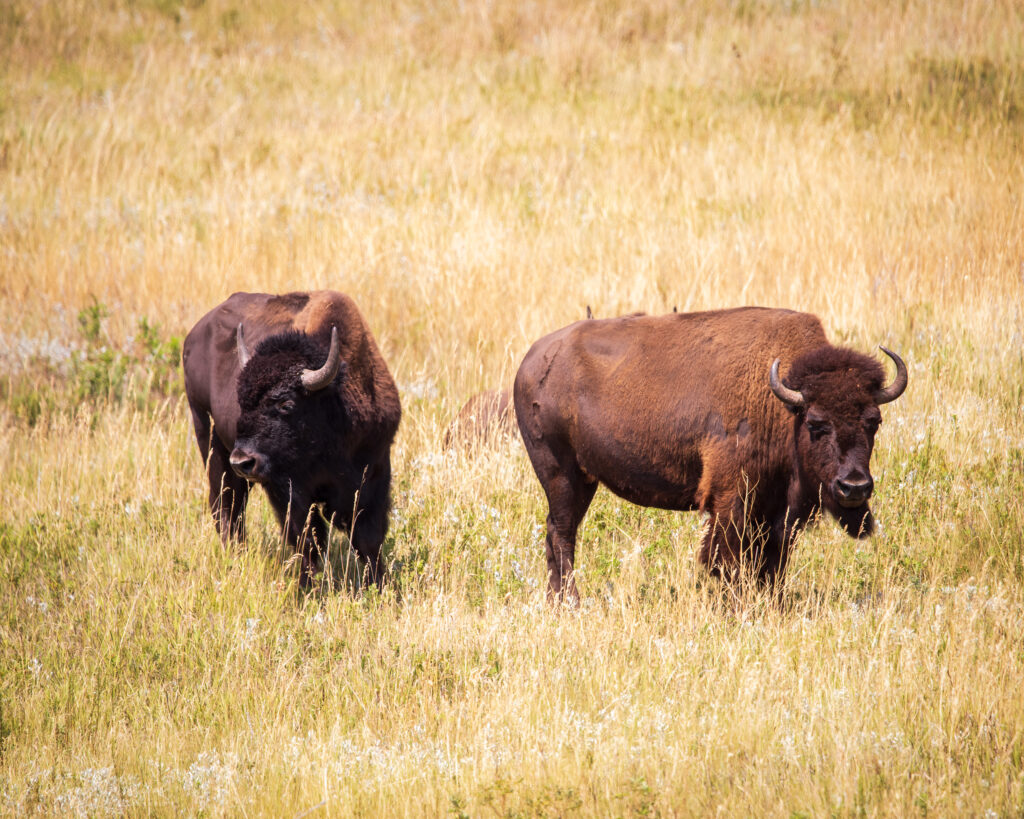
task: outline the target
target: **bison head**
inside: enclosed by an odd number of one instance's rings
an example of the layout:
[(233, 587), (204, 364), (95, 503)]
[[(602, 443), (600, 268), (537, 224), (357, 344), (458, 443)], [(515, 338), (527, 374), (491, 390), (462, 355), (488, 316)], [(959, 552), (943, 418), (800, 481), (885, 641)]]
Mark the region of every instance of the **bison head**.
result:
[(341, 417), (338, 390), (328, 388), (344, 370), (336, 328), (332, 328), (330, 347), (325, 355), (323, 346), (302, 332), (287, 332), (265, 339), (250, 357), (239, 325), (238, 334), (238, 351), (242, 369), (238, 377), (238, 398), (240, 410), (235, 446), (230, 456), (231, 467), (240, 477), (267, 485), (293, 480), (298, 474), (309, 475), (311, 468), (328, 447)]
[(769, 374), (769, 383), (773, 393), (795, 416), (794, 430), (797, 467), (804, 490), (818, 495), (824, 508), (837, 519), (850, 535), (863, 538), (872, 532), (874, 523), (868, 503), (873, 490), (870, 462), (876, 432), (881, 422), (879, 405), (895, 400), (906, 389), (908, 378), (906, 366), (899, 356), (881, 348), (896, 363), (897, 373), (892, 385), (883, 387), (884, 371), (878, 362), (855, 351), (832, 347), (825, 347), (798, 357), (793, 363), (784, 383), (779, 378), (779, 360), (774, 361)]

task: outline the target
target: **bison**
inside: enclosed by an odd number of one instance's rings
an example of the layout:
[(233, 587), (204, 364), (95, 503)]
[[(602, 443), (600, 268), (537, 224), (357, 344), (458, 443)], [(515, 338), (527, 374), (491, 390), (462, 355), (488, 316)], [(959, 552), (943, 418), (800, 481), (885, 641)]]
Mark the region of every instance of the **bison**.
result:
[(185, 386), (198, 444), (209, 474), (209, 503), (222, 540), (244, 539), (244, 515), (250, 482), (262, 484), (288, 541), (301, 555), (300, 583), (308, 586), (314, 569), (314, 556), (327, 544), (327, 522), (345, 530), (355, 551), (366, 563), (369, 579), (379, 586), (383, 573), (380, 549), (387, 531), (391, 475), (390, 450), (401, 416), (398, 390), (375, 341), (353, 301), (341, 292), (319, 291), (284, 294), (235, 293), (200, 319), (187, 335), (183, 347)]
[(795, 534), (824, 507), (852, 537), (867, 537), (874, 525), (869, 503), (873, 488), (869, 462), (881, 415), (878, 407), (899, 397), (908, 385), (907, 368), (898, 355), (882, 348), (896, 365), (896, 378), (886, 387), (882, 365), (868, 356), (829, 344), (817, 316), (787, 310), (748, 307), (729, 310), (579, 321), (539, 339), (526, 354), (514, 381), (514, 405), (523, 441), (548, 501), (546, 547), (551, 600), (579, 601), (573, 574), (577, 530), (600, 482), (631, 503), (673, 510), (701, 510), (709, 515), (698, 558), (712, 573), (730, 581), (744, 573), (777, 590), (783, 576)]
[(500, 437), (513, 434), (516, 428), (510, 388), (483, 391), (474, 395), (465, 403), (446, 430), (443, 443), (445, 450), (459, 445), (467, 448), (478, 443), (492, 441)]

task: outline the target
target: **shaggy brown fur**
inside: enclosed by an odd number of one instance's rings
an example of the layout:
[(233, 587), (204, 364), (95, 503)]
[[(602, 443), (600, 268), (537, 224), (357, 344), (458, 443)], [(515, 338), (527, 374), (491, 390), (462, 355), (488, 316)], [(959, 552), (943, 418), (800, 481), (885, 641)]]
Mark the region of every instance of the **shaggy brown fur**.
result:
[[(871, 358), (830, 346), (815, 315), (759, 307), (710, 312), (579, 321), (538, 340), (527, 354), (514, 381), (514, 403), (522, 437), (549, 504), (546, 546), (551, 597), (579, 597), (572, 577), (577, 529), (600, 482), (631, 503), (676, 510), (701, 510), (710, 516), (698, 559), (714, 572), (733, 579), (744, 567), (769, 585), (783, 575), (794, 535), (824, 506), (855, 537), (871, 532), (869, 460), (879, 413), (873, 397), (881, 382), (881, 366)], [(769, 370), (778, 357), (790, 388), (805, 390), (805, 406), (789, 407), (769, 389)]]

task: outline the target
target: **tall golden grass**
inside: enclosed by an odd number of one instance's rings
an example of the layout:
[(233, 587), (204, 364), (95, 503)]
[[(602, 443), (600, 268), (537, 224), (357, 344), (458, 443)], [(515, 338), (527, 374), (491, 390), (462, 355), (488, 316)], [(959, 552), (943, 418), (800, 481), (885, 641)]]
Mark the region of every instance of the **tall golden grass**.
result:
[[(1024, 340), (1024, 10), (1015, 2), (667, 2), (254, 3), (224, 0), (9, 3), (0, 14), (0, 813), (274, 815), (1020, 815), (1024, 810)], [(910, 391), (886, 411), (874, 462), (880, 534), (852, 542), (828, 521), (801, 536), (781, 609), (753, 594), (733, 599), (694, 568), (699, 519), (635, 508), (601, 492), (580, 533), (581, 612), (555, 614), (544, 605), (543, 499), (518, 440), (458, 453), (442, 451), (443, 427), (470, 393), (508, 383), (530, 342), (583, 315), (708, 309), (744, 303), (816, 311), (834, 340), (868, 351), (885, 342), (910, 362)], [(300, 595), (266, 502), (254, 497), (248, 546), (222, 548), (205, 507), (204, 476), (181, 394), (132, 402), (72, 388), (85, 344), (77, 314), (106, 315), (90, 349), (131, 350), (142, 317), (173, 337), (234, 290), (343, 289), (359, 303), (404, 393), (389, 547), (395, 582), (380, 595), (360, 591), (342, 538), (319, 590)], [(41, 412), (21, 412), (27, 394), (47, 390)]]

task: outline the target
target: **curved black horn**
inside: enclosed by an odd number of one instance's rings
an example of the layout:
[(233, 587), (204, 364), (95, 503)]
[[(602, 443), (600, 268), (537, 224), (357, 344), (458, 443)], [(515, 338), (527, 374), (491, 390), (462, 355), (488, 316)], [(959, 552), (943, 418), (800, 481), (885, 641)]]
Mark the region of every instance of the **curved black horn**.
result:
[(302, 374), (301, 381), (304, 387), (309, 391), (316, 391), (325, 387), (333, 381), (339, 369), (341, 361), (340, 354), (340, 346), (338, 340), (337, 329), (335, 325), (332, 330), (330, 347), (327, 360), (323, 366), (317, 370), (305, 369)]
[(878, 390), (874, 395), (874, 402), (879, 405), (893, 401), (900, 397), (907, 387), (908, 383), (908, 370), (900, 356), (883, 346), (879, 345), (881, 350), (892, 359), (896, 366), (896, 376), (891, 384)]
[(788, 406), (796, 408), (804, 406), (805, 401), (801, 393), (797, 390), (791, 389), (783, 385), (779, 377), (779, 371), (780, 359), (776, 358), (770, 369), (769, 378), (769, 384), (772, 391), (778, 399)]
[(245, 367), (250, 358), (250, 354), (244, 340), (243, 329), (243, 325), (239, 322), (236, 333), (236, 345), (241, 368)]

